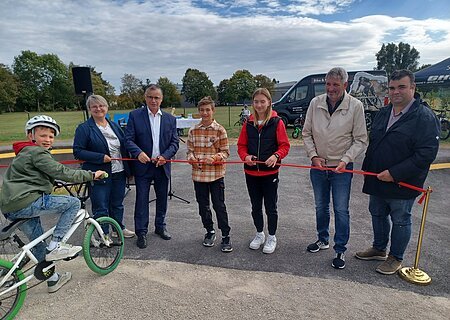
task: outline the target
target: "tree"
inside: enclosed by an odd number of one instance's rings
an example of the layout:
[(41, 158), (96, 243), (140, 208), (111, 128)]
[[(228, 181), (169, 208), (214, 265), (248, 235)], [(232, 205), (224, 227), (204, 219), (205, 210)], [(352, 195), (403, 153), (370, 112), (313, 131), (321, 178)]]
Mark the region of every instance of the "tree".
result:
[(118, 101), (119, 108), (124, 109), (133, 109), (141, 105), (144, 99), (144, 86), (141, 80), (131, 74), (125, 74), (121, 79), (121, 85), (122, 83), (121, 90), (120, 98)]
[(158, 81), (157, 80), (157, 85), (162, 88), (163, 94), (163, 100), (161, 106), (162, 108), (169, 107), (177, 107), (181, 105), (180, 100), (181, 102), (181, 97), (179, 93), (177, 91), (175, 84), (171, 82), (168, 78), (164, 77), (160, 77)]
[(235, 102), (236, 98), (233, 94), (232, 89), (230, 85), (230, 81), (229, 79), (225, 79), (223, 80), (222, 80), (217, 88), (217, 91), (219, 103), (223, 105)]
[(7, 66), (0, 64), (0, 113), (7, 111), (11, 112), (15, 110), (14, 109), (19, 92), (19, 82), (17, 78)]
[(247, 70), (237, 70), (230, 79), (230, 90), (235, 98), (235, 102), (239, 102), (244, 103), (245, 100), (250, 100), (252, 97), (252, 95), (256, 88), (256, 83), (254, 78), (251, 73)]
[(14, 57), (13, 70), (20, 82), (20, 90), (16, 105), (18, 110), (46, 110), (65, 109), (74, 103), (73, 95), (70, 95), (71, 87), (69, 68), (54, 54), (46, 54), (40, 55), (31, 51), (22, 51), (21, 55)]
[(254, 78), (256, 85), (257, 88), (264, 88), (268, 89), (271, 94), (273, 94), (275, 86), (275, 83), (268, 77), (262, 74), (259, 74), (254, 77)]
[(377, 61), (377, 70), (385, 70), (389, 76), (393, 71), (401, 69), (405, 69), (409, 70), (413, 72), (417, 70), (418, 66), (418, 60), (420, 56), (419, 52), (413, 47), (406, 43), (401, 42), (397, 45), (393, 43), (383, 44), (380, 50), (376, 55)]
[(217, 95), (213, 83), (209, 78), (205, 72), (202, 72), (196, 69), (192, 69), (188, 68), (182, 80), (182, 92), (185, 96), (186, 101), (190, 102), (196, 105), (199, 100), (206, 96), (211, 96), (214, 100)]

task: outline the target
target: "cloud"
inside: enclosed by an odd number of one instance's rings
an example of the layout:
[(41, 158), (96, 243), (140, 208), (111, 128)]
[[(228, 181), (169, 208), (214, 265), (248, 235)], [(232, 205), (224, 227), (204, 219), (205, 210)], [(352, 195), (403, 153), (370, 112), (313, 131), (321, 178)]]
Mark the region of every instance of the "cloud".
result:
[[(6, 1), (0, 2), (0, 40), (2, 44), (0, 63), (12, 65), (14, 56), (19, 55), (22, 50), (31, 50), (40, 53), (55, 53), (66, 63), (94, 66), (119, 91), (121, 77), (126, 73), (130, 73), (144, 80), (156, 81), (160, 76), (168, 77), (171, 81), (180, 83), (187, 68), (196, 68), (207, 73), (216, 86), (222, 79), (229, 78), (237, 69), (247, 69), (253, 74), (263, 74), (281, 81), (293, 81), (313, 72), (324, 72), (333, 66), (340, 65), (350, 70), (361, 69), (371, 69), (376, 66), (375, 54), (391, 35), (414, 46), (421, 54), (420, 64), (434, 63), (448, 57), (450, 21), (437, 19), (415, 20), (410, 18), (381, 16), (368, 16), (346, 22), (323, 22), (315, 18), (297, 15), (285, 16), (272, 16), (262, 9), (262, 13), (237, 16), (222, 15), (206, 6), (200, 7), (197, 2), (187, 0), (152, 2), (92, 0), (88, 5), (82, 1), (37, 1)], [(351, 1), (324, 1), (297, 1), (299, 6), (309, 7), (330, 5), (337, 10)], [(209, 1), (209, 5), (226, 8), (243, 3), (243, 1)], [(284, 1), (263, 1), (267, 7), (279, 8)], [(249, 6), (255, 1), (245, 1)], [(440, 34), (433, 40), (433, 34)]]

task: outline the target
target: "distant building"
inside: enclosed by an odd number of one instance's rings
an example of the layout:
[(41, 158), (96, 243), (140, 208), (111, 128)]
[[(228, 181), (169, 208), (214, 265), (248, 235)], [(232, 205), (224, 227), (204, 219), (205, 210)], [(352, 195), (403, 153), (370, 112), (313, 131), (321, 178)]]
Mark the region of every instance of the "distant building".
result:
[(274, 102), (279, 100), (293, 85), (297, 83), (297, 81), (291, 81), (289, 82), (276, 83), (275, 85), (274, 92), (272, 96), (272, 101)]

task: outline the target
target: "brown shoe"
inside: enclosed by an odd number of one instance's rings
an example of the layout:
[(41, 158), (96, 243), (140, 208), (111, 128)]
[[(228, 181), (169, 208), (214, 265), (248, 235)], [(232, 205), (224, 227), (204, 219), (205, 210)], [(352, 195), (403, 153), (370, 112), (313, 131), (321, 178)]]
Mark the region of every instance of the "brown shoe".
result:
[(372, 260), (385, 261), (387, 257), (386, 251), (382, 251), (377, 249), (373, 247), (361, 252), (356, 252), (355, 257), (362, 260)]
[(376, 271), (382, 274), (387, 275), (391, 275), (396, 273), (402, 266), (402, 262), (398, 260), (393, 256), (389, 255), (386, 260), (386, 261), (379, 265), (376, 269)]

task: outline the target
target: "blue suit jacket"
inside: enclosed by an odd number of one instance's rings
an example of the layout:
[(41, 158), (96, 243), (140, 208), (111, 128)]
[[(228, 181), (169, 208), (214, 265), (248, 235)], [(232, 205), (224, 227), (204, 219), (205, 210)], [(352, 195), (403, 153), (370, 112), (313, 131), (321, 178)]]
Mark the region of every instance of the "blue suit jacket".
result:
[[(111, 174), (111, 162), (102, 162), (106, 153), (110, 157), (108, 143), (105, 138), (95, 123), (94, 119), (91, 117), (85, 122), (79, 125), (75, 131), (75, 135), (73, 143), (73, 154), (76, 159), (86, 161), (80, 166), (85, 170), (89, 170), (93, 171), (102, 170)], [(112, 130), (113, 130), (120, 142), (120, 151), (123, 158), (129, 158), (125, 148), (125, 136), (119, 125), (114, 122), (107, 120)], [(123, 165), (127, 176), (131, 176), (129, 165), (127, 161), (123, 161)]]
[[(168, 113), (162, 112), (159, 141), (155, 142), (152, 140), (151, 127), (147, 107), (143, 107), (130, 112), (125, 133), (125, 142), (126, 148), (133, 158), (137, 158), (141, 152), (145, 152), (149, 158), (152, 156), (153, 143), (160, 143), (159, 144), (160, 154), (166, 159), (170, 159), (174, 157), (179, 147), (179, 140), (176, 127), (176, 118)], [(143, 164), (138, 161), (132, 161), (133, 172), (135, 176), (143, 176), (150, 168), (150, 164)], [(170, 177), (170, 171), (171, 167), (170, 163), (166, 163), (163, 167), (168, 178)]]
[[(74, 158), (85, 161), (82, 165), (82, 169), (94, 171), (101, 170), (111, 173), (111, 163), (104, 163), (104, 155), (106, 154), (110, 156), (109, 148), (106, 140), (92, 117), (78, 126), (75, 133), (73, 148)], [(123, 159), (129, 157), (125, 147), (125, 137), (121, 128), (115, 123), (108, 120), (107, 121), (119, 140), (121, 145), (121, 155)], [(128, 161), (123, 161), (125, 171), (128, 176), (131, 174), (130, 171)]]

